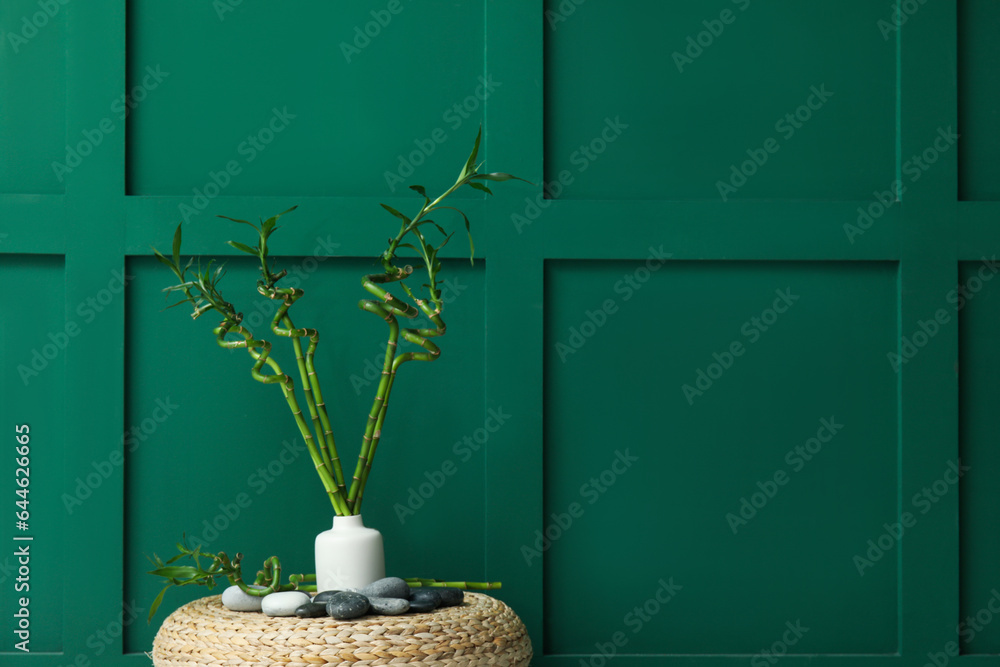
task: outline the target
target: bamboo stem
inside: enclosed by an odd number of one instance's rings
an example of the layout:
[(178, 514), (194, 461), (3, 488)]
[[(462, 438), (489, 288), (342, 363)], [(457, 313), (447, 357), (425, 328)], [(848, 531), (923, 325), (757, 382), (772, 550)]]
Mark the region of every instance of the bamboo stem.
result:
[[(314, 442), (312, 434), (304, 418), (294, 392), (294, 384), (291, 378), (283, 372), (277, 362), (270, 357), (270, 341), (254, 339), (251, 333), (239, 323), (239, 317), (228, 318), (215, 329), (218, 344), (225, 348), (244, 347), (255, 360), (252, 372), (254, 379), (266, 384), (279, 383), (291, 411), (333, 507), (338, 514), (348, 514), (347, 505)], [(241, 341), (226, 341), (225, 337), (227, 333), (237, 333), (245, 338)], [(275, 372), (271, 375), (265, 375), (259, 372), (265, 363)], [(258, 347), (264, 352), (257, 352)]]

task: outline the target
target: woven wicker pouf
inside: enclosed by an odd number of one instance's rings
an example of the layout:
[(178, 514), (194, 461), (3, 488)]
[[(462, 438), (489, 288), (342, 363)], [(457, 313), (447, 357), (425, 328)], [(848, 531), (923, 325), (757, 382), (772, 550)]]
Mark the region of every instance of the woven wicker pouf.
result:
[(439, 609), (429, 613), (414, 613), (397, 616), (368, 616), (348, 621), (320, 618), (309, 619), (269, 617), (262, 614), (230, 611), (221, 604), (221, 595), (202, 598), (180, 607), (164, 621), (154, 640), (152, 657), (155, 667), (259, 666), (308, 667), (349, 664), (356, 667), (371, 665), (413, 664), (455, 667), (487, 665), (519, 667), (528, 665), (532, 655), (531, 644), (524, 625), (511, 608), (491, 596), (466, 591), (464, 605)]

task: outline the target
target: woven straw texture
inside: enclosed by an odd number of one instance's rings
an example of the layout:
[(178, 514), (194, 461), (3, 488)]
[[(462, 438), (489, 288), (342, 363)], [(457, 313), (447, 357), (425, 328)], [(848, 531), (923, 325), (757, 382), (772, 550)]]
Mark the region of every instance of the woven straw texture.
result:
[(368, 616), (348, 621), (329, 619), (270, 618), (262, 614), (229, 611), (221, 603), (221, 596), (206, 597), (184, 605), (166, 619), (155, 637), (152, 656), (155, 667), (240, 666), (264, 666), (311, 667), (348, 664), (354, 666), (406, 664), (456, 667), (490, 665), (515, 667), (528, 665), (532, 655), (531, 643), (523, 623), (507, 605), (491, 596), (466, 591), (464, 605), (444, 608), (428, 613), (414, 613), (397, 616)]

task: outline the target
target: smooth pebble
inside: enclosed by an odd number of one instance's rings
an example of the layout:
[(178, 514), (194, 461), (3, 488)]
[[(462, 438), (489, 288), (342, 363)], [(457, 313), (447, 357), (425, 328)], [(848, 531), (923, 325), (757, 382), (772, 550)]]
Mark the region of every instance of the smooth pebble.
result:
[(441, 596), (437, 591), (427, 588), (418, 588), (412, 590), (410, 598), (410, 611), (415, 612), (427, 612), (432, 611), (441, 605)]
[(409, 599), (411, 590), (408, 584), (403, 579), (396, 577), (388, 577), (378, 580), (360, 589), (358, 592), (366, 596), (371, 597)]
[(434, 588), (441, 598), (440, 607), (446, 607), (459, 605), (464, 602), (464, 590), (456, 588), (440, 587), (441, 588)]
[(326, 603), (327, 614), (332, 617), (339, 620), (345, 620), (359, 617), (367, 613), (370, 608), (370, 603), (367, 597), (358, 593), (347, 591), (343, 591), (331, 597)]
[(298, 608), (305, 604), (309, 603), (311, 600), (308, 594), (302, 591), (286, 591), (271, 593), (263, 598), (261, 606), (261, 611), (265, 614), (272, 617), (281, 617), (294, 616)]
[(312, 598), (312, 601), (316, 603), (325, 603), (332, 597), (336, 594), (342, 592), (339, 590), (328, 590), (319, 593)]
[(301, 618), (313, 618), (327, 616), (326, 604), (324, 603), (309, 602), (298, 607), (295, 611), (295, 615)]
[(371, 607), (370, 613), (386, 615), (398, 615), (406, 613), (410, 610), (410, 602), (404, 599), (394, 598), (368, 597)]
[[(249, 595), (242, 590), (239, 586), (233, 585), (223, 591), (221, 600), (224, 606), (231, 611), (246, 612), (260, 612), (262, 607), (262, 597)], [(247, 588), (263, 589), (263, 586), (256, 585), (252, 585)]]

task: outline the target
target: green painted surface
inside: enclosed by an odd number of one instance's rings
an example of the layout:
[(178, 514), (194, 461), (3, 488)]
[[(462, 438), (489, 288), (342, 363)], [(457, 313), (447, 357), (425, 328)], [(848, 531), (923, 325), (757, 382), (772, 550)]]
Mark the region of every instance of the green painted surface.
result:
[(66, 177), (82, 154), (89, 154), (102, 137), (100, 131), (88, 137), (73, 134), (72, 141), (67, 141), (65, 107), (66, 81), (66, 55), (63, 49), (66, 37), (65, 9), (56, 2), (46, 12), (33, 0), (11, 0), (0, 5), (0, 23), (4, 30), (0, 61), (0, 186), (0, 192), (44, 194), (63, 192)]
[[(244, 491), (252, 501), (214, 541), (246, 552), (251, 568), (272, 550), (308, 569), (312, 535), (331, 519), (309, 466), (299, 458), (263, 489), (252, 476), (276, 459), (295, 430), (273, 392), (250, 381), (246, 356), (217, 350), (202, 323), (162, 308), (165, 278), (148, 245), (164, 246), (189, 206), (184, 245), (202, 256), (223, 252), (232, 229), (215, 214), (254, 218), (301, 205), (279, 234), (289, 263), (330, 254), (304, 282), (303, 317), (340, 332), (340, 348), (326, 331), (321, 353), (344, 449), (353, 452), (364, 403), (350, 382), (376, 355), (381, 323), (357, 310), (358, 278), (393, 228), (378, 202), (411, 208), (405, 184), (448, 185), (482, 121), (489, 168), (516, 172), (537, 184), (502, 184), (493, 199), (466, 198), (481, 261), (469, 268), (456, 238), (447, 267), (463, 290), (451, 311), (444, 355), (434, 366), (412, 368), (394, 401), (387, 441), (364, 517), (386, 534), (389, 567), (417, 575), (496, 580), (530, 629), (538, 665), (601, 667), (613, 645), (617, 664), (775, 665), (760, 652), (788, 650), (780, 662), (936, 664), (958, 649), (995, 664), (999, 626), (990, 622), (969, 642), (960, 623), (988, 606), (996, 581), (992, 286), (957, 316), (947, 294), (1000, 249), (995, 185), (994, 5), (974, 2), (906, 2), (896, 31), (889, 3), (608, 3), (558, 1), (342, 3), (148, 2), (5, 2), (0, 16), (0, 274), (8, 294), (0, 324), (3, 422), (38, 421), (37, 561), (32, 656), (13, 655), (13, 636), (4, 632), (2, 664), (144, 666), (154, 630), (141, 619), (155, 591), (143, 554), (167, 552), (183, 531), (198, 536)], [(689, 405), (681, 386), (691, 383), (788, 287), (801, 299)], [(16, 365), (70, 321), (81, 329), (43, 377), (24, 388)], [(780, 468), (790, 471), (788, 483), (735, 536), (725, 518)], [(832, 416), (845, 426), (800, 472), (785, 457)], [(780, 147), (724, 202), (717, 186), (772, 136)], [(628, 449), (640, 459), (590, 505), (580, 488)], [(524, 550), (574, 502), (588, 503), (564, 535), (529, 563)], [(672, 255), (628, 302), (614, 287), (648, 258), (651, 246)], [(606, 298), (620, 307), (574, 354), (554, 347), (574, 326), (581, 331)], [(251, 162), (238, 146), (285, 107), (296, 116)], [(104, 122), (101, 143), (59, 182), (50, 164)], [(774, 125), (823, 86), (834, 94), (787, 139)], [(585, 170), (572, 154), (618, 118), (627, 126)], [(674, 56), (729, 9), (735, 18), (679, 71)], [(15, 53), (9, 37), (42, 6), (59, 7), (45, 29)], [(62, 495), (109, 462), (113, 469), (71, 514)], [(349, 61), (342, 47), (385, 11), (392, 16)], [(670, 580), (681, 587), (637, 633), (634, 608), (667, 596)], [(236, 260), (225, 282), (252, 297), (252, 268)], [(492, 411), (508, 416), (476, 452), (466, 448)], [(882, 538), (885, 554), (860, 576), (854, 558)], [(947, 475), (961, 455), (975, 467), (956, 492)], [(458, 470), (438, 491), (424, 487), (449, 460)], [(797, 620), (810, 629), (794, 645), (774, 646)], [(0, 529), (2, 569), (14, 531), (10, 515)], [(902, 541), (881, 531), (913, 518)], [(119, 103), (128, 92), (139, 105), (123, 120)], [(475, 98), (481, 79), (497, 82), (486, 101)], [(0, 489), (10, 489), (13, 464), (0, 465)], [(199, 590), (169, 596), (162, 615)], [(899, 177), (902, 202), (881, 196)], [(568, 170), (561, 192), (541, 187)], [(241, 171), (218, 185), (230, 159)], [(962, 146), (934, 141), (960, 131)], [(130, 429), (152, 430), (135, 446)], [(288, 517), (292, 501), (310, 506)]]
[(996, 38), (996, 27), (1000, 21), (1000, 6), (986, 0), (961, 0), (958, 4), (958, 14), (961, 33), (958, 56), (959, 106), (959, 125), (963, 138), (960, 148), (959, 177), (960, 198), (964, 200), (1000, 200), (1000, 188), (997, 184), (997, 162), (1000, 157), (1000, 137), (995, 129), (1000, 117), (1000, 88), (997, 84), (996, 69), (1000, 62), (1000, 43)]
[[(896, 516), (896, 376), (884, 357), (896, 340), (896, 268), (888, 263), (782, 263), (658, 262), (555, 262), (548, 266), (546, 302), (553, 304), (546, 327), (545, 531), (552, 542), (543, 559), (525, 551), (525, 559), (545, 566), (545, 653), (587, 654), (618, 630), (628, 635), (627, 653), (752, 653), (799, 619), (810, 631), (788, 652), (885, 654), (897, 651), (897, 566), (892, 552), (870, 564), (853, 562)], [(583, 618), (565, 607), (579, 595), (577, 585), (612, 555), (618, 563), (612, 600)], [(658, 611), (655, 599), (664, 581), (678, 586), (671, 601)], [(587, 381), (595, 376), (608, 379), (601, 388)]]
[[(545, 3), (550, 31), (546, 36), (546, 178), (557, 181), (564, 170), (574, 177), (562, 197), (588, 199), (713, 199), (717, 198), (846, 199), (864, 198), (893, 179), (895, 108), (895, 39), (886, 40), (875, 24), (888, 10), (883, 5), (859, 0), (815, 7), (792, 1), (764, 3), (741, 0), (690, 3), (632, 2), (628, 12), (611, 3), (582, 3), (570, 14), (560, 7), (574, 4), (551, 0)], [(807, 29), (806, 25), (823, 25), (823, 30)]]
[(995, 654), (1000, 652), (1000, 628), (991, 623), (1000, 604), (1000, 574), (995, 567), (1000, 554), (1000, 541), (995, 530), (1000, 497), (995, 480), (1000, 468), (1000, 456), (995, 445), (997, 425), (996, 401), (1000, 358), (993, 342), (997, 324), (998, 289), (993, 283), (996, 268), (977, 262), (966, 262), (961, 265), (960, 284), (964, 289), (955, 292), (955, 306), (962, 305), (960, 313), (961, 404), (960, 421), (960, 450), (963, 461), (970, 469), (962, 487), (960, 521), (962, 526), (961, 559), (960, 635), (963, 641), (963, 654)]
[[(28, 638), (34, 651), (58, 652), (65, 647), (62, 634), (64, 582), (62, 578), (64, 550), (68, 546), (63, 538), (65, 523), (69, 520), (61, 497), (65, 492), (73, 493), (63, 467), (61, 454), (73, 439), (62, 412), (66, 402), (65, 361), (74, 339), (82, 333), (82, 317), (67, 307), (63, 283), (64, 265), (62, 256), (5, 255), (0, 266), (0, 280), (27, 282), (48, 295), (47, 299), (28, 308), (28, 319), (15, 318), (9, 305), (4, 307), (0, 333), (5, 372), (0, 387), (0, 404), (4, 413), (7, 444), (0, 490), (6, 502), (7, 520), (3, 533), (5, 544), (0, 556), (0, 585), (3, 591), (4, 609), (2, 628), (5, 642), (0, 652), (14, 651), (14, 644)], [(26, 463), (15, 449), (24, 445), (16, 439), (19, 432), (28, 436)], [(80, 482), (85, 492), (104, 481), (99, 473), (86, 480)], [(20, 628), (26, 612), (31, 636), (19, 637), (13, 633)], [(25, 529), (18, 529), (19, 512), (28, 512)], [(30, 536), (31, 540), (15, 540), (11, 538)], [(27, 469), (27, 473), (15, 473), (15, 468)], [(16, 491), (27, 488), (26, 494), (16, 495)], [(16, 480), (28, 479), (26, 487)], [(22, 606), (22, 598), (30, 602)]]
[[(484, 100), (505, 92), (502, 80), (483, 83), (483, 4), (399, 0), (373, 4), (354, 0), (335, 4), (313, 1), (278, 10), (249, 2), (219, 13), (211, 4), (195, 0), (169, 4), (141, 0), (130, 3), (129, 87), (151, 87), (147, 100), (136, 108), (129, 130), (129, 189), (132, 194), (189, 195), (220, 184), (223, 195), (278, 194), (362, 196), (386, 196), (411, 184), (451, 185), (453, 169), (468, 155), (468, 140), (482, 121)], [(449, 35), (447, 39), (427, 38), (434, 33)]]

